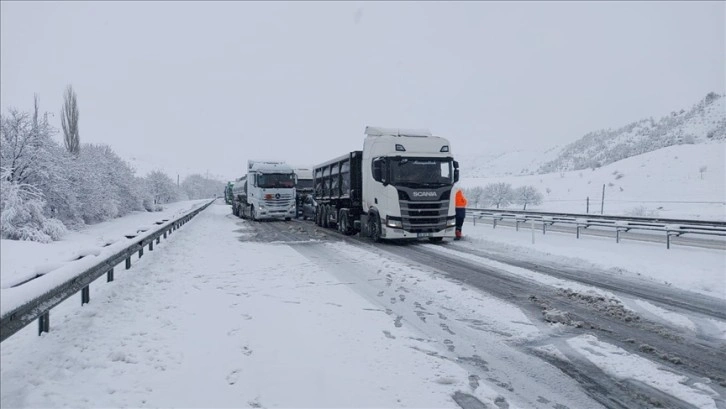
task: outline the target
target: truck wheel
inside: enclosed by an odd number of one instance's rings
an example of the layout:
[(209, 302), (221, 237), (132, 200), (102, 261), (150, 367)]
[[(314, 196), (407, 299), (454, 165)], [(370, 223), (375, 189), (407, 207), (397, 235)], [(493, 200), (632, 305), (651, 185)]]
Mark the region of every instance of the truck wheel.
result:
[(342, 234), (347, 235), (352, 235), (352, 230), (350, 226), (347, 209), (341, 209), (339, 213), (338, 222), (338, 229)]
[(318, 226), (322, 226), (321, 221), (321, 214), (322, 210), (320, 205), (317, 205), (315, 211), (315, 218), (314, 216), (315, 224)]
[(372, 240), (377, 243), (381, 241), (381, 227), (380, 220), (379, 216), (376, 214), (369, 218), (369, 233)]
[(327, 205), (323, 205), (322, 212), (322, 226), (325, 228), (329, 228), (329, 206)]
[(337, 219), (337, 215), (335, 206), (334, 208), (332, 205), (328, 207), (328, 227), (330, 228), (337, 229), (337, 220), (333, 220), (333, 219)]
[(252, 206), (251, 204), (250, 209), (250, 214), (251, 218), (253, 221), (257, 221), (258, 220), (257, 217), (256, 210), (253, 204)]

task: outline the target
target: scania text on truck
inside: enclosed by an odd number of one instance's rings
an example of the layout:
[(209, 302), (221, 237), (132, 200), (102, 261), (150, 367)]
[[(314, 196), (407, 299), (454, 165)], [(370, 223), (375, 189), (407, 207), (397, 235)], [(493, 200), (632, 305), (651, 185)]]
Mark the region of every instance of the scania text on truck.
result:
[(295, 175), (292, 168), (283, 162), (273, 162), (255, 161), (249, 160), (248, 164), (247, 175), (236, 180), (233, 187), (233, 213), (239, 217), (255, 220), (275, 218), (289, 220), (294, 216), (296, 211), (295, 200)]
[(449, 141), (445, 138), (434, 136), (427, 130), (390, 129), (368, 126), (365, 130), (366, 135), (362, 151), (354, 151), (314, 167), (313, 176), (315, 189), (314, 197), (317, 202), (316, 224), (325, 227), (337, 228), (342, 234), (351, 235), (359, 232), (377, 241), (392, 239), (413, 239), (426, 238), (435, 242), (455, 236), (455, 212), (453, 188), (459, 177), (458, 163), (453, 159)]

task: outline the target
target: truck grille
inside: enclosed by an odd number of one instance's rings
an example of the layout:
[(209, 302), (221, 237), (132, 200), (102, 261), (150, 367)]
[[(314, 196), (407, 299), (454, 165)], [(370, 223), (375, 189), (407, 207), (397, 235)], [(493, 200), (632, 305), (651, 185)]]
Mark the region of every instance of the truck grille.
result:
[(448, 215), (449, 199), (438, 201), (417, 201), (399, 200), (401, 209), (402, 222), (402, 226), (404, 230), (417, 233), (420, 232), (436, 232), (445, 229)]
[(264, 199), (264, 205), (271, 207), (286, 207), (293, 203), (293, 194), (279, 194), (277, 195), (273, 195), (273, 198), (269, 199)]

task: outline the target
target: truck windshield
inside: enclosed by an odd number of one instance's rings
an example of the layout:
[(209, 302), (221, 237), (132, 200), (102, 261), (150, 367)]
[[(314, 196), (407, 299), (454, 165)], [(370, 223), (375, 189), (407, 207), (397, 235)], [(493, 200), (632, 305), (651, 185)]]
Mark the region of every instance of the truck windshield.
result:
[(453, 183), (452, 163), (450, 159), (412, 158), (389, 158), (390, 179), (392, 184), (416, 186), (433, 186), (448, 185)]
[(296, 187), (298, 189), (312, 189), (313, 187), (313, 180), (311, 179), (298, 179)]
[(294, 181), (294, 174), (290, 173), (291, 174), (259, 174), (257, 177), (257, 186), (261, 188), (291, 188), (295, 186)]

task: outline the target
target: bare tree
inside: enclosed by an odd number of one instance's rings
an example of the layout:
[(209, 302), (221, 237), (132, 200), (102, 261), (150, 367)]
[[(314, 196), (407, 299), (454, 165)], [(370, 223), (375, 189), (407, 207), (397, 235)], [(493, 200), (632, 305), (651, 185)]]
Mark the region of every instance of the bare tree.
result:
[(64, 135), (65, 148), (71, 153), (77, 155), (80, 151), (80, 143), (78, 121), (79, 123), (79, 113), (76, 95), (71, 85), (69, 85), (64, 95), (64, 103), (61, 112), (61, 123)]
[(542, 203), (543, 199), (543, 195), (533, 186), (523, 186), (516, 189), (514, 193), (515, 200), (518, 204), (523, 205), (523, 210), (525, 210), (528, 204), (534, 205), (538, 205)]
[(489, 184), (484, 187), (483, 198), (488, 204), (496, 205), (496, 208), (500, 208), (500, 206), (507, 206), (512, 202), (513, 194), (511, 184), (502, 182), (498, 183), (493, 183)]

